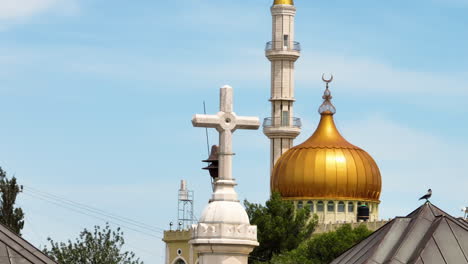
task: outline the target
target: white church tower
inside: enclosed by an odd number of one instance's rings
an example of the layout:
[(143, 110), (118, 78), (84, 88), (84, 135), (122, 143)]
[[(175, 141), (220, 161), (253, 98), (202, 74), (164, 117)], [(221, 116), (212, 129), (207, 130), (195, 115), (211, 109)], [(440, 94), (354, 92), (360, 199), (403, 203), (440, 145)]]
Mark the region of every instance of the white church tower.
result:
[(275, 0), (271, 10), (273, 27), (272, 28), (272, 41), (268, 42), (266, 46), (266, 56), (271, 62), (271, 100), (271, 117), (265, 118), (263, 126), (263, 132), (270, 140), (270, 169), (273, 169), (274, 164), (283, 153), (293, 146), (293, 140), (300, 134), (301, 120), (293, 116), (294, 90), (294, 64), (300, 55), (300, 44), (294, 41), (294, 20), (296, 9), (292, 0)]
[(234, 154), (232, 150), (232, 137), (235, 130), (242, 129), (250, 129), (255, 130), (259, 128), (260, 124), (258, 117), (238, 116), (233, 110), (233, 89), (229, 86), (225, 86), (220, 89), (220, 111), (214, 115), (195, 115), (192, 120), (192, 126), (214, 128), (219, 132), (218, 177), (214, 184), (214, 190), (211, 201), (205, 208), (197, 224), (192, 227), (192, 238), (189, 242), (198, 254), (199, 264), (247, 264), (249, 253), (258, 245), (257, 238), (257, 227), (250, 225), (248, 216), (244, 208), (240, 203), (234, 187), (236, 183), (232, 175), (232, 158)]

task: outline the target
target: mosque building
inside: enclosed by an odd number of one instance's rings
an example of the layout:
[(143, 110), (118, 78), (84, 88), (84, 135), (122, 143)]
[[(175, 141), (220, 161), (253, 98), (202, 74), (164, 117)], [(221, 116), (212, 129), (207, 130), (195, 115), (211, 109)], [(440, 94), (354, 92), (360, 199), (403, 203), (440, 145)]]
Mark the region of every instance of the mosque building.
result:
[(381, 176), (378, 166), (370, 155), (359, 147), (353, 145), (343, 138), (336, 128), (333, 117), (336, 111), (331, 101), (332, 97), (328, 85), (333, 77), (329, 80), (323, 97), (324, 101), (319, 110), (321, 117), (320, 123), (312, 136), (300, 145), (293, 147), (293, 139), (299, 135), (301, 123), (299, 118), (293, 117), (294, 89), (294, 62), (300, 57), (300, 44), (294, 41), (294, 18), (296, 9), (292, 0), (275, 0), (271, 10), (273, 20), (272, 41), (267, 43), (266, 50), (266, 56), (271, 62), (271, 117), (264, 119), (263, 132), (270, 140), (271, 191), (280, 193), (284, 199), (292, 200), (299, 208), (306, 206), (319, 217), (319, 223), (357, 222), (358, 208), (364, 205), (368, 207), (370, 221), (378, 220), (379, 199), (381, 191)]
[[(293, 201), (297, 208), (307, 207), (320, 218), (317, 233), (331, 230), (343, 223), (355, 223), (361, 220), (367, 221), (369, 229), (375, 230), (386, 222), (378, 222), (381, 187), (381, 176), (378, 166), (368, 153), (344, 139), (335, 126), (334, 117), (336, 110), (331, 101), (332, 97), (328, 84), (333, 80), (323, 80), (327, 83), (323, 98), (323, 104), (318, 108), (321, 119), (316, 130), (311, 137), (304, 142), (293, 147), (293, 141), (301, 132), (301, 120), (294, 116), (293, 106), (295, 101), (294, 94), (294, 63), (300, 56), (300, 44), (294, 40), (294, 20), (296, 9), (292, 0), (274, 0), (271, 10), (272, 18), (272, 40), (266, 44), (265, 55), (271, 63), (271, 117), (265, 118), (263, 125), (263, 132), (270, 140), (270, 169), (271, 175), (270, 192), (279, 192), (284, 199)], [(206, 229), (214, 223), (206, 217), (208, 211), (205, 211), (196, 229), (165, 231), (163, 240), (166, 244), (166, 264), (205, 263), (197, 257), (208, 259), (215, 259), (209, 251), (202, 252), (207, 247), (201, 241), (208, 241), (200, 231)], [(245, 254), (256, 242), (250, 234), (238, 237), (238, 243), (244, 244), (242, 250), (236, 249), (237, 254)], [(206, 168), (210, 171), (215, 187), (219, 181), (217, 173), (218, 166), (214, 152), (206, 162), (214, 162)], [(249, 226), (248, 220), (239, 221), (236, 225), (252, 232), (254, 227)], [(214, 149), (219, 156), (219, 161), (226, 158), (220, 154), (226, 151)], [(221, 202), (214, 199), (207, 208)], [(235, 208), (243, 215), (240, 208)], [(364, 214), (360, 213), (364, 207)], [(221, 173), (221, 164), (218, 171)]]
[[(280, 193), (284, 199), (292, 200), (299, 209), (306, 206), (319, 217), (319, 223), (355, 222), (360, 219), (374, 221), (378, 220), (379, 199), (381, 191), (381, 176), (378, 166), (370, 155), (360, 148), (350, 143), (340, 134), (335, 125), (333, 117), (336, 110), (331, 102), (332, 96), (327, 84), (323, 97), (324, 101), (319, 108), (321, 119), (315, 132), (304, 142), (286, 151), (277, 161), (271, 175), (271, 191)], [(358, 218), (358, 207), (366, 206), (370, 215), (365, 214)]]

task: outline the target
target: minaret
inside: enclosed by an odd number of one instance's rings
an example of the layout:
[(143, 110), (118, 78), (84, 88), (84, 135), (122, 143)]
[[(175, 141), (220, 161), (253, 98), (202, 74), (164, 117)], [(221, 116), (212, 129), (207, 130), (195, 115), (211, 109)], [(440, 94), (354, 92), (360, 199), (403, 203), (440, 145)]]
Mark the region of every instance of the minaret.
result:
[(300, 44), (294, 41), (294, 20), (296, 9), (292, 0), (275, 0), (271, 8), (272, 20), (272, 40), (266, 44), (266, 56), (271, 62), (271, 100), (271, 117), (265, 118), (263, 126), (263, 132), (270, 140), (270, 169), (273, 169), (274, 164), (283, 153), (293, 146), (293, 141), (300, 133), (301, 122), (299, 118), (293, 117), (294, 90), (294, 64), (300, 55)]

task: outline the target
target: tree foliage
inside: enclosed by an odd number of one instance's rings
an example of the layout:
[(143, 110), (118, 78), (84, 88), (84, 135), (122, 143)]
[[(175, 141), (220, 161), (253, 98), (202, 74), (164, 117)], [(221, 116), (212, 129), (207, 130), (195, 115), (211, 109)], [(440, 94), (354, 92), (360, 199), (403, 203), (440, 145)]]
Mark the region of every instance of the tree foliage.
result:
[(315, 235), (310, 239), (303, 242), (298, 248), (280, 255), (275, 256), (270, 263), (273, 264), (293, 264), (297, 263), (306, 264), (324, 264), (329, 263), (354, 245), (361, 241), (372, 233), (365, 225), (361, 225), (353, 229), (350, 224), (346, 224), (334, 231)]
[(12, 177), (11, 180), (7, 178), (6, 172), (0, 167), (0, 190), (1, 194), (0, 217), (0, 223), (7, 227), (16, 234), (21, 235), (21, 231), (24, 226), (24, 214), (21, 208), (15, 207), (16, 200), (17, 196), (22, 190), (22, 186), (19, 186), (15, 177)]
[(60, 264), (136, 264), (144, 263), (137, 258), (133, 252), (122, 252), (122, 247), (124, 244), (123, 232), (118, 227), (117, 230), (112, 230), (107, 223), (106, 226), (103, 230), (98, 226), (94, 226), (94, 233), (86, 229), (80, 233), (79, 237), (73, 243), (70, 239), (67, 243), (58, 243), (49, 238), (51, 249), (44, 248), (44, 253)]
[(318, 220), (314, 216), (312, 219), (308, 208), (296, 210), (292, 202), (281, 199), (280, 193), (273, 193), (269, 201), (267, 201), (265, 206), (244, 201), (244, 203), (251, 225), (257, 225), (257, 237), (260, 245), (254, 249), (250, 256), (250, 263), (257, 261), (269, 261), (274, 255), (289, 251), (297, 248), (300, 243), (310, 237)]

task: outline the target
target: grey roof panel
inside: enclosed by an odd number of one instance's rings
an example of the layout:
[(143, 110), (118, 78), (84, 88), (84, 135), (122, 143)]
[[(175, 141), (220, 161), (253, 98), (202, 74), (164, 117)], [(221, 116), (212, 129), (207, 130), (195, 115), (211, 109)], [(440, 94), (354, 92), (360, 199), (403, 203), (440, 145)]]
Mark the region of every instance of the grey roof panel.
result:
[(433, 239), (431, 238), (428, 242), (427, 246), (426, 247), (422, 252), (420, 256), (422, 259), (424, 264), (442, 264), (447, 263), (442, 256), (440, 251)]
[(435, 232), (433, 236), (436, 243), (442, 253), (443, 256), (447, 263), (468, 264), (468, 263), (458, 242), (447, 222), (447, 219), (444, 219)]
[(464, 254), (465, 258), (468, 258), (468, 232), (463, 232), (464, 229), (466, 229), (462, 226), (456, 224), (451, 221), (448, 222), (452, 230)]
[(5, 256), (0, 256), (0, 263), (3, 264), (11, 264), (10, 259), (9, 257)]
[(375, 240), (381, 240), (382, 238), (385, 234), (386, 230), (390, 229), (391, 224), (389, 223), (388, 223), (381, 228), (382, 232), (376, 233), (378, 232), (375, 232), (356, 245), (352, 248), (354, 250), (349, 250), (347, 251), (338, 258), (334, 260), (331, 264), (346, 263), (358, 263), (357, 260), (360, 257), (358, 253), (363, 251), (364, 248), (369, 244), (373, 245)]
[(38, 249), (19, 236), (14, 233), (4, 226), (0, 224), (0, 264), (57, 264)]
[(7, 247), (4, 243), (0, 241), (0, 257), (8, 257), (7, 248)]
[(332, 264), (404, 264), (408, 263), (427, 264), (442, 264), (447, 263), (464, 264), (468, 264), (468, 227), (466, 223), (449, 215), (442, 210), (429, 203), (426, 203), (412, 212), (405, 218), (396, 218), (344, 253), (332, 262)]
[(376, 250), (374, 258), (378, 263), (383, 263), (391, 258), (391, 253), (394, 252), (399, 245), (399, 240), (406, 230), (411, 221), (411, 218), (396, 218), (393, 222), (389, 231), (386, 235), (384, 240), (380, 244)]

